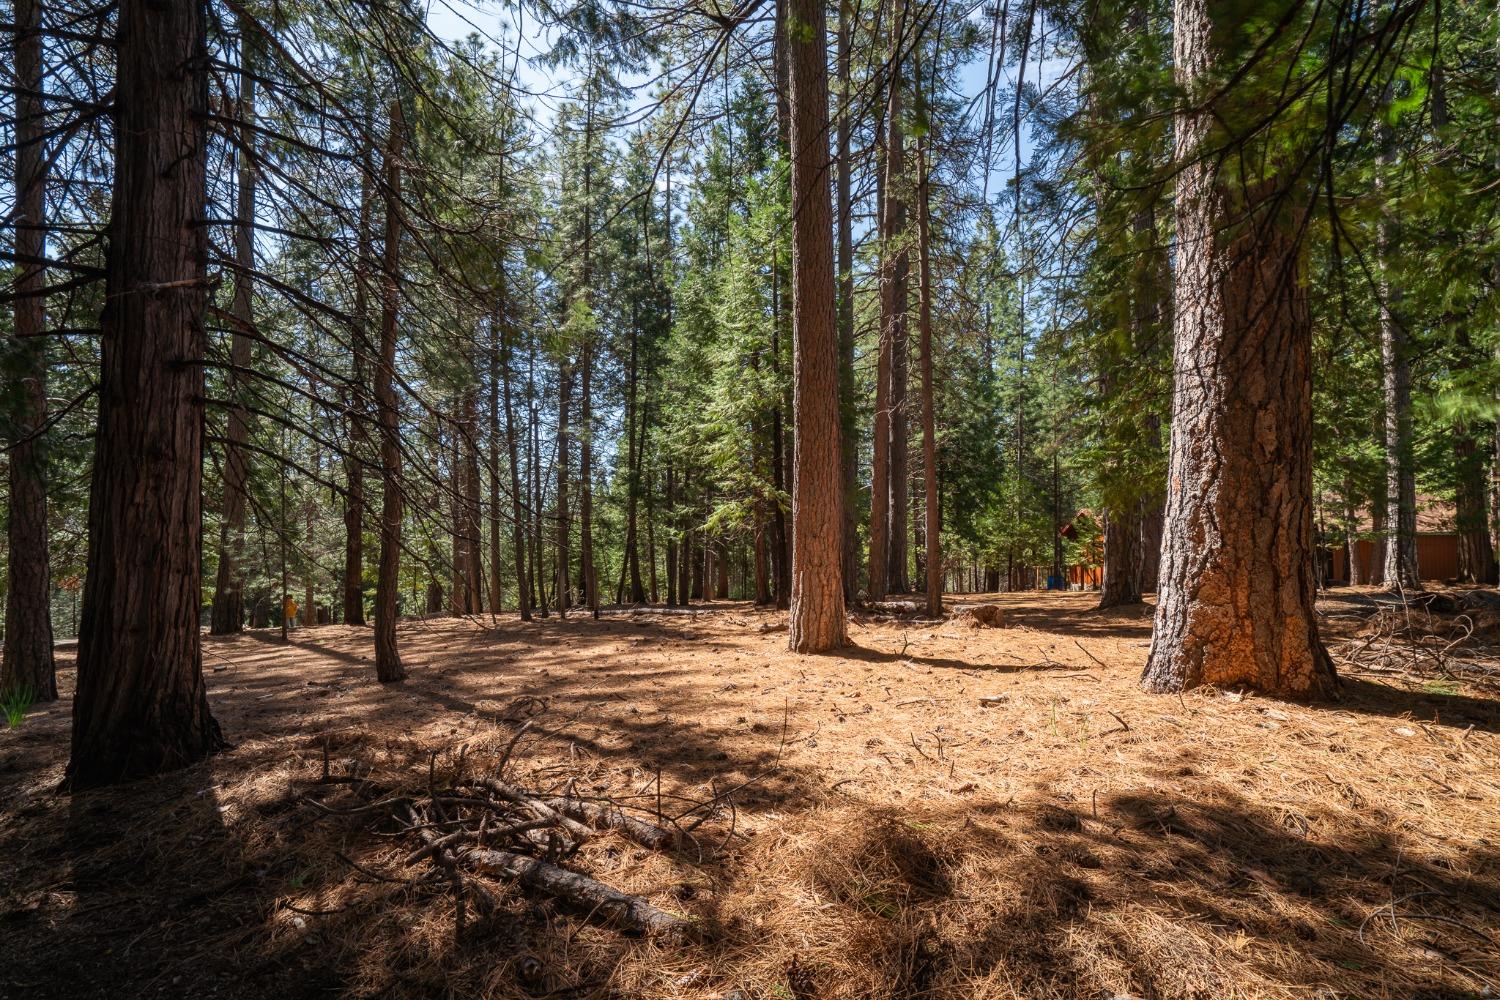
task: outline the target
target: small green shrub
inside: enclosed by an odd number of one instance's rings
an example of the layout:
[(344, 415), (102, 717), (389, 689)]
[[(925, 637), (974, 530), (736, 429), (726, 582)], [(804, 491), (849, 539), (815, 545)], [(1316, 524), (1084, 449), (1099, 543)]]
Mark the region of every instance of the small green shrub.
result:
[(4, 714), (8, 728), (14, 729), (21, 725), (27, 713), (34, 702), (34, 693), (29, 686), (22, 685), (11, 688), (0, 694), (0, 709)]

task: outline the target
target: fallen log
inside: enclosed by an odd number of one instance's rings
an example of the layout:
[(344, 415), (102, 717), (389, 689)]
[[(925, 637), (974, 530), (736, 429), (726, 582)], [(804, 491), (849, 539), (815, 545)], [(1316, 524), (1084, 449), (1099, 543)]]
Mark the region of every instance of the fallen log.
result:
[(678, 847), (681, 839), (678, 831), (633, 817), (613, 803), (603, 804), (567, 798), (554, 798), (546, 800), (546, 805), (560, 813), (597, 829), (617, 831), (630, 840), (644, 847), (655, 850), (668, 850)]
[(693, 920), (660, 909), (644, 899), (621, 892), (589, 876), (569, 870), (542, 860), (495, 849), (475, 849), (465, 853), (462, 860), (465, 867), (512, 880), (528, 889), (546, 894), (577, 909), (600, 917), (618, 926), (641, 933), (656, 935), (683, 935), (693, 927)]

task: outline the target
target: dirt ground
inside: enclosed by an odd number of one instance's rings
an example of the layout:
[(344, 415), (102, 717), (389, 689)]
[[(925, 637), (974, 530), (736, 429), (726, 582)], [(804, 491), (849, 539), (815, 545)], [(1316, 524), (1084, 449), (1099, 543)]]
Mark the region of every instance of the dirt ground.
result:
[[(296, 631), (288, 648), (274, 631), (204, 642), (210, 703), (234, 749), (180, 773), (72, 798), (55, 793), (67, 757), (72, 663), (63, 672), (64, 699), (0, 735), (0, 997), (665, 997), (741, 999), (833, 997), (1490, 997), (1500, 992), (1500, 711), (1494, 693), (1444, 676), (1346, 672), (1341, 702), (1313, 707), (1232, 692), (1147, 696), (1135, 686), (1149, 646), (1149, 609), (1100, 614), (1088, 593), (985, 597), (1005, 607), (1005, 628), (873, 620), (851, 622), (852, 646), (833, 656), (797, 657), (785, 651), (784, 614), (723, 602), (693, 614), (609, 612), (603, 620), (431, 619), (401, 625), (409, 682), (385, 688), (374, 682), (370, 630), (336, 625)], [(572, 865), (701, 924), (702, 934), (681, 942), (633, 937), (497, 882), (505, 906), (458, 931), (453, 897), (387, 821), (327, 814), (310, 805), (323, 764), (422, 786), (468, 760), (494, 760), (527, 719), (510, 773), (533, 786), (584, 788), (664, 812), (732, 790), (732, 805), (696, 831), (698, 850), (650, 853), (611, 834), (588, 842)], [(1356, 592), (1326, 606), (1331, 643), (1357, 637), (1368, 604)]]

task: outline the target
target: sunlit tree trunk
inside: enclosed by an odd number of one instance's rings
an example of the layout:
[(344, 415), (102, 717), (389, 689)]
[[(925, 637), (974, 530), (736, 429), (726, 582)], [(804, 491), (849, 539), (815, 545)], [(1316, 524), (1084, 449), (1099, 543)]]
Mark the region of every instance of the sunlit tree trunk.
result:
[(924, 499), (923, 539), (926, 599), (926, 610), (929, 618), (943, 615), (941, 526), (934, 410), (932, 310), (930, 187), (926, 158), (928, 137), (923, 135), (917, 145), (919, 273), (919, 346), (921, 354), (921, 387)]
[(101, 331), (97, 426), (90, 496), (87, 566), (79, 640), (71, 754), (65, 781), (73, 792), (187, 765), (223, 747), (219, 726), (210, 714), (202, 672), (200, 638), (203, 419), (207, 235), (204, 227), (207, 95), (204, 8), (197, 0), (122, 0), (117, 4), (115, 138), (115, 167)]
[(842, 457), (838, 400), (839, 364), (831, 206), (829, 191), (827, 49), (825, 4), (819, 0), (787, 0), (791, 125), (790, 145), (793, 218), (793, 367), (795, 446), (792, 492), (793, 504), (792, 594), (789, 621), (789, 647), (796, 652), (817, 652), (837, 648), (845, 643), (845, 611), (842, 581), (843, 547)]
[(1175, 120), (1178, 169), (1173, 427), (1160, 597), (1143, 687), (1153, 691), (1177, 691), (1205, 684), (1252, 687), (1288, 696), (1327, 697), (1336, 689), (1333, 665), (1319, 638), (1316, 620), (1312, 510), (1311, 329), (1297, 221), (1300, 179), (1293, 177), (1233, 178), (1223, 175), (1211, 143), (1224, 140), (1215, 122), (1235, 119), (1234, 92), (1217, 89), (1225, 63), (1236, 55), (1219, 48), (1234, 26), (1214, 23), (1218, 8), (1201, 0), (1175, 0), (1174, 69), (1187, 97)]

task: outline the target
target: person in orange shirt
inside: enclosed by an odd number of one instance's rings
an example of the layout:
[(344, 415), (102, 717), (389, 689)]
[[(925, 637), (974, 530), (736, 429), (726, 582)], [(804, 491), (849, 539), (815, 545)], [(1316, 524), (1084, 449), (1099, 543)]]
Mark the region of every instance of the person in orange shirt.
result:
[(292, 597), (286, 596), (283, 602), (283, 613), (286, 627), (289, 631), (294, 628), (298, 611), (298, 605)]

